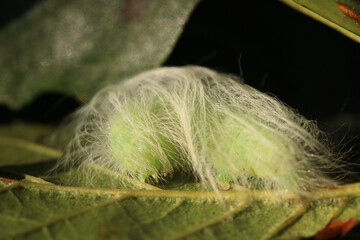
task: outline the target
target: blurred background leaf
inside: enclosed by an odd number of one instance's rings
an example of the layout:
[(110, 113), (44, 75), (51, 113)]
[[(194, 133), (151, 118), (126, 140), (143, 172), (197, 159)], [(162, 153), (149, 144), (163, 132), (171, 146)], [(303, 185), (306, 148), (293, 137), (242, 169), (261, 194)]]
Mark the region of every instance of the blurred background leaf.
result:
[(31, 123), (13, 122), (12, 124), (4, 125), (0, 125), (0, 167), (11, 166), (19, 166), (23, 165), (28, 169), (31, 164), (37, 164), (47, 162), (50, 160), (57, 160), (61, 155), (61, 151), (46, 146), (46, 138), (50, 135), (55, 128), (51, 126)]
[(81, 99), (86, 101), (101, 88), (111, 83), (117, 82), (126, 77), (160, 65), (170, 53), (190, 13), (199, 0), (186, 0), (182, 1), (170, 0), (113, 0), (109, 1), (93, 0), (47, 0), (39, 3), (23, 16), (12, 22), (0, 32), (0, 103), (4, 103), (14, 109), (19, 108), (31, 100), (37, 95), (46, 91), (59, 92), (75, 95)]

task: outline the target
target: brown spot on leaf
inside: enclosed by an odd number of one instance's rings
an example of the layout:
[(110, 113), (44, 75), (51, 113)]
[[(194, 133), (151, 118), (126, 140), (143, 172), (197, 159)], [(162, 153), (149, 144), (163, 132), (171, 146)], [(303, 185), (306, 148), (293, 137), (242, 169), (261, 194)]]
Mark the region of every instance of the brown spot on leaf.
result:
[(345, 236), (352, 228), (358, 224), (358, 221), (352, 218), (351, 219), (342, 221), (343, 220), (333, 221), (333, 217), (325, 228), (321, 230), (312, 238), (310, 239), (317, 240), (325, 240), (336, 239), (336, 238)]
[(150, 3), (149, 0), (126, 0), (125, 3), (123, 14), (125, 21), (128, 22), (144, 18), (146, 14), (149, 4)]
[(359, 21), (360, 21), (360, 15), (356, 13), (353, 9), (348, 6), (338, 3), (337, 2), (337, 6), (340, 10), (341, 11), (346, 15)]
[(7, 182), (16, 182), (16, 180), (6, 178), (2, 177), (0, 177), (0, 181)]

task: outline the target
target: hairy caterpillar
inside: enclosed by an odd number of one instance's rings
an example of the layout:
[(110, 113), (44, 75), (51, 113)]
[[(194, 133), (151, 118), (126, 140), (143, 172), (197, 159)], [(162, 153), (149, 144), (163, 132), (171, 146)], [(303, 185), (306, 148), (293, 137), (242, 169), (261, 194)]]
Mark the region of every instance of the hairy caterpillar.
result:
[(337, 182), (327, 175), (337, 171), (338, 165), (335, 157), (326, 145), (320, 141), (321, 133), (314, 122), (307, 120), (277, 100), (245, 84), (238, 82), (236, 77), (219, 73), (203, 67), (188, 66), (161, 68), (149, 71), (102, 90), (85, 106), (75, 113), (69, 127), (73, 133), (72, 139), (65, 147), (63, 156), (59, 161), (58, 166), (71, 166), (92, 163), (144, 182), (147, 177), (161, 178), (176, 171), (188, 172), (195, 176), (198, 180), (213, 189), (217, 191), (222, 184), (235, 183), (250, 189), (274, 189), (295, 192), (316, 187), (336, 186)]

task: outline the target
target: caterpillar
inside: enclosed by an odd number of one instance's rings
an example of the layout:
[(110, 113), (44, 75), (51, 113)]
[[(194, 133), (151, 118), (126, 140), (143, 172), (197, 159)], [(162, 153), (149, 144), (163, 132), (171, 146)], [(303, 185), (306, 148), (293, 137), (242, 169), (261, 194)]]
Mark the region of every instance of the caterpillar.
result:
[(64, 152), (56, 167), (81, 167), (87, 164), (95, 164), (143, 182), (148, 178), (163, 178), (176, 172), (183, 172), (191, 175), (205, 186), (216, 191), (221, 190), (225, 184), (235, 184), (250, 189), (278, 190), (295, 193), (313, 188), (335, 186), (339, 182), (328, 176), (340, 170), (337, 157), (332, 152), (315, 122), (306, 119), (280, 101), (241, 82), (236, 76), (220, 73), (200, 66), (186, 66), (184, 67), (163, 67), (145, 72), (99, 91), (89, 103), (74, 113), (67, 127), (71, 132), (72, 138), (63, 146)]

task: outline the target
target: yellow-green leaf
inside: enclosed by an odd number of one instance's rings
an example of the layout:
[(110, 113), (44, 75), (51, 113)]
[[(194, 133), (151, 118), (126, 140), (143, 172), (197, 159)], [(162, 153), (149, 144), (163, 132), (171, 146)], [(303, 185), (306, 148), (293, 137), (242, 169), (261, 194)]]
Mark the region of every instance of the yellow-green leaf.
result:
[(50, 134), (53, 128), (45, 125), (17, 123), (16, 122), (10, 125), (4, 125), (0, 126), (0, 167), (7, 166), (21, 165), (28, 164), (33, 164), (47, 161), (56, 159), (60, 157), (62, 153), (58, 150), (49, 147), (44, 144), (46, 136)]
[(301, 12), (331, 27), (355, 41), (360, 42), (360, 27), (359, 23), (360, 19), (360, 2), (353, 0), (319, 0), (315, 1), (311, 0), (279, 0), (281, 1), (300, 12)]

